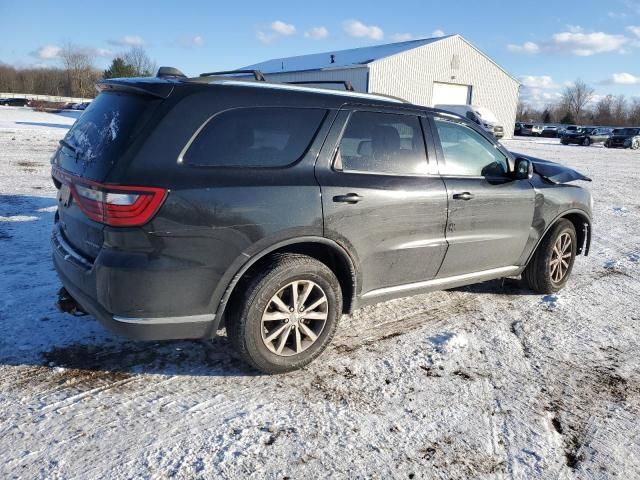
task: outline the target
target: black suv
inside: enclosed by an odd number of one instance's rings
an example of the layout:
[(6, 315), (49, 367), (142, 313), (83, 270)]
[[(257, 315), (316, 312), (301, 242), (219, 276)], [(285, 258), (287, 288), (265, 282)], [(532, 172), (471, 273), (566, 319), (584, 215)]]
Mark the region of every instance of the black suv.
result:
[(558, 164), (511, 154), (478, 126), (457, 115), (375, 95), (333, 91), (213, 75), (189, 79), (176, 74), (170, 78), (105, 80), (99, 84), (100, 93), (64, 138), (51, 163), (59, 201), (52, 237), (55, 266), (67, 292), (85, 309), (114, 331), (138, 339), (212, 338), (223, 325), (233, 345), (249, 363), (266, 372), (282, 372), (301, 367), (319, 355), (334, 335), (339, 317), (363, 305), (412, 294), (521, 274), (529, 286), (539, 292), (555, 292), (567, 283), (576, 254), (589, 252), (592, 199), (587, 190), (560, 182), (588, 178)]
[(610, 130), (605, 128), (591, 127), (581, 127), (572, 131), (566, 131), (561, 137), (561, 142), (563, 145), (576, 144), (586, 146), (590, 146), (591, 144), (606, 143), (610, 136)]
[(605, 147), (610, 148), (629, 148), (635, 150), (640, 149), (640, 128), (619, 128), (613, 130), (609, 138), (605, 142)]

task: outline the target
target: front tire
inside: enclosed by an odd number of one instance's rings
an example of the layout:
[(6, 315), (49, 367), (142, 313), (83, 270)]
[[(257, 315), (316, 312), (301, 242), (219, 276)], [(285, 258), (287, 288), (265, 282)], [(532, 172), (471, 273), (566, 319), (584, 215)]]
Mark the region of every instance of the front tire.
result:
[(565, 286), (571, 273), (577, 250), (577, 237), (574, 226), (569, 220), (561, 219), (554, 225), (541, 242), (522, 275), (524, 281), (530, 289), (542, 294), (556, 293)]
[(230, 306), (230, 315), (227, 321), (227, 334), (233, 346), (245, 361), (260, 371), (267, 373), (284, 373), (298, 369), (310, 363), (322, 353), (333, 337), (342, 311), (342, 295), (339, 282), (334, 274), (325, 264), (308, 256), (296, 254), (281, 254), (273, 257), (271, 262), (243, 285), (239, 285), (243, 292)]
[(583, 146), (590, 146), (591, 142), (589, 137), (586, 137), (583, 141)]

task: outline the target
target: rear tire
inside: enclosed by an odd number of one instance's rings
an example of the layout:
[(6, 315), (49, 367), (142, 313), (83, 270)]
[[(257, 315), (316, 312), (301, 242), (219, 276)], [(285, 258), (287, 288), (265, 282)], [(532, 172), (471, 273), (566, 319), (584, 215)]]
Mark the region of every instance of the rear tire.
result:
[(560, 219), (545, 236), (522, 274), (522, 278), (529, 288), (541, 294), (550, 294), (561, 290), (567, 282), (572, 270), (577, 250), (577, 237), (574, 226), (569, 220)]
[(583, 142), (583, 146), (590, 146), (591, 142), (589, 137), (586, 137)]
[(311, 362), (321, 354), (334, 336), (339, 318), (342, 312), (342, 294), (338, 279), (326, 265), (315, 259), (301, 254), (284, 254), (274, 256), (270, 263), (246, 282), (237, 286), (242, 293), (231, 304), (227, 324), (227, 334), (232, 345), (245, 361), (260, 371), (271, 374), (289, 372), (303, 367)]

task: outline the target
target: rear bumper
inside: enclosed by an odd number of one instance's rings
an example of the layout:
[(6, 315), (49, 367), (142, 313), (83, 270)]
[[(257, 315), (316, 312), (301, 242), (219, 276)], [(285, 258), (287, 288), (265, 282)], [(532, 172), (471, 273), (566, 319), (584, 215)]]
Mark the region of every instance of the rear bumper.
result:
[[(120, 315), (108, 311), (99, 300), (99, 288), (109, 290), (108, 286), (98, 280), (99, 271), (101, 277), (113, 279), (113, 272), (109, 272), (109, 267), (100, 264), (99, 257), (93, 264), (79, 254), (64, 240), (57, 227), (55, 227), (51, 238), (54, 266), (63, 285), (71, 296), (89, 313), (108, 329), (114, 333), (138, 340), (160, 340), (206, 338), (213, 335), (212, 328), (215, 314), (206, 314), (183, 316), (142, 316)], [(135, 295), (135, 291), (130, 294)]]

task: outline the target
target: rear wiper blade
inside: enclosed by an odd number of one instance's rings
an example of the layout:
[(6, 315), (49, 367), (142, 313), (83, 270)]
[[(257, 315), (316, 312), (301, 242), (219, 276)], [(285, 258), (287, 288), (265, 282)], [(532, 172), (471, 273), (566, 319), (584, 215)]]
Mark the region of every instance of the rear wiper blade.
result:
[(68, 142), (65, 140), (63, 139), (59, 141), (59, 144), (69, 149), (77, 155), (77, 147), (76, 147), (72, 145)]

